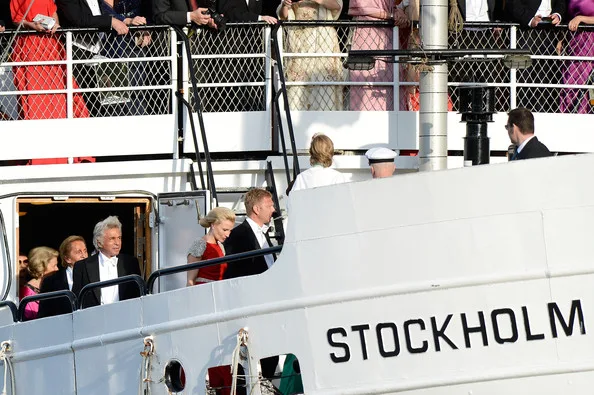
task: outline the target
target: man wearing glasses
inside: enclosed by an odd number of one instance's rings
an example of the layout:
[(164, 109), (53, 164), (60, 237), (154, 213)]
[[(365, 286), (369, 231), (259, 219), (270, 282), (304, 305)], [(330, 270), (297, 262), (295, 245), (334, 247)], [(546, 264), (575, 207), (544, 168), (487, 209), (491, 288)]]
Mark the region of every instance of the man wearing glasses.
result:
[(516, 146), (510, 160), (517, 160), (548, 157), (553, 155), (544, 144), (540, 142), (534, 134), (534, 117), (530, 110), (523, 108), (516, 108), (508, 113), (508, 120), (505, 126), (512, 144)]

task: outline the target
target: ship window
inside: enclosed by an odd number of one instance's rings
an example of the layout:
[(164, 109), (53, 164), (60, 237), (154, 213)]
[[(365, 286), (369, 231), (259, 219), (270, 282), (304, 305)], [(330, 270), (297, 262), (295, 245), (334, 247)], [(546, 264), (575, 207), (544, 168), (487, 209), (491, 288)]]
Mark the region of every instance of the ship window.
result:
[(95, 224), (111, 215), (117, 215), (122, 225), (122, 252), (137, 257), (141, 267), (141, 271), (147, 278), (150, 273), (151, 265), (151, 234), (149, 224), (149, 215), (151, 211), (151, 200), (147, 198), (111, 198), (107, 200), (97, 197), (70, 197), (58, 200), (51, 197), (17, 198), (17, 210), (19, 217), (19, 223), (17, 231), (17, 249), (16, 256), (20, 253), (27, 255), (32, 248), (40, 246), (47, 246), (57, 250), (64, 239), (71, 235), (80, 235), (85, 239), (89, 255), (94, 251), (92, 237)]
[(185, 372), (183, 367), (179, 360), (170, 360), (167, 364), (165, 370), (164, 379), (165, 377), (165, 383), (169, 391), (175, 393), (183, 391), (185, 387)]

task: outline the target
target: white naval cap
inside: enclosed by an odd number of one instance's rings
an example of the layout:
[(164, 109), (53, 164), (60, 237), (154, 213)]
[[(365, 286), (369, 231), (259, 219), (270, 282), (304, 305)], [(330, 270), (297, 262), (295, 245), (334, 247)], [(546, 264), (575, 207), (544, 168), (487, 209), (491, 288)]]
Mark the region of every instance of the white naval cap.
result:
[(395, 157), (398, 156), (396, 152), (388, 148), (382, 147), (376, 147), (368, 150), (365, 154), (369, 162), (369, 164), (385, 162), (393, 162)]

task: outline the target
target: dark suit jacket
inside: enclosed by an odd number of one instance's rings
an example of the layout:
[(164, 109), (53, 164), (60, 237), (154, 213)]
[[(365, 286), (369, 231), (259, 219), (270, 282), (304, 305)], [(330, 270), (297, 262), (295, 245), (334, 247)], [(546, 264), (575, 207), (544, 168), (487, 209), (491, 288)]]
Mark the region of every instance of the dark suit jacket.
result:
[[(495, 13), (495, 5), (496, 1), (494, 0), (487, 0), (488, 8), (488, 12), (489, 20), (492, 21), (496, 20)], [(465, 22), (466, 20), (466, 0), (457, 0), (458, 2), (458, 7), (463, 18)]]
[[(541, 0), (506, 0), (505, 7), (505, 11), (512, 22), (516, 22), (520, 24), (522, 28), (527, 28), (531, 19), (534, 17), (541, 3)], [(567, 5), (566, 0), (551, 0), (552, 14), (557, 13), (561, 16), (562, 20), (566, 17)]]
[[(38, 317), (41, 318), (70, 313), (72, 311), (69, 300), (64, 297), (40, 301)], [(67, 279), (65, 268), (61, 268), (58, 272), (54, 273), (42, 280), (40, 292), (43, 293), (69, 289)]]
[(156, 24), (176, 25), (183, 26), (187, 25), (187, 14), (190, 10), (188, 5), (187, 0), (153, 0), (152, 8), (153, 18)]
[[(82, 288), (88, 284), (100, 281), (99, 266), (99, 254), (96, 254), (75, 264), (73, 272), (73, 284), (72, 291), (78, 298)], [(117, 269), (118, 273), (118, 277), (134, 274), (140, 275), (140, 269), (138, 261), (135, 257), (123, 254), (119, 254), (118, 257)], [(139, 297), (140, 293), (135, 283), (130, 282), (119, 285), (119, 299), (124, 300)], [(101, 289), (94, 289), (91, 293), (87, 294), (82, 307), (89, 307), (96, 306), (101, 304)]]
[(108, 15), (102, 15), (94, 16), (91, 11), (86, 0), (55, 0), (58, 10), (58, 14), (60, 25), (66, 27), (97, 28), (105, 30), (111, 30), (111, 17)]
[[(260, 249), (259, 242), (246, 219), (244, 222), (233, 229), (224, 244), (226, 256), (228, 255), (256, 250)], [(253, 275), (262, 273), (268, 269), (264, 256), (261, 256), (253, 258), (240, 260), (228, 263), (227, 269), (224, 275), (224, 279)]]
[(245, 0), (217, 0), (217, 11), (225, 16), (229, 22), (253, 22), (258, 21), (258, 17), (262, 12), (262, 4), (263, 0), (249, 0), (249, 7)]
[(553, 155), (544, 144), (539, 141), (536, 136), (528, 142), (516, 157), (515, 160), (531, 159), (534, 158), (549, 157)]

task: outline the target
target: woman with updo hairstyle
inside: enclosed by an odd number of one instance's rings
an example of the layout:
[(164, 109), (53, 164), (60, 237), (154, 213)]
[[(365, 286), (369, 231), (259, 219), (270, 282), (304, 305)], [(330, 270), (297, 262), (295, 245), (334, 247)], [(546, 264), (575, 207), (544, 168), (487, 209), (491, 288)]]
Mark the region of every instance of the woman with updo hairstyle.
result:
[(312, 138), (309, 151), (311, 168), (300, 173), (296, 178), (291, 191), (311, 188), (342, 183), (346, 182), (345, 176), (341, 173), (329, 167), (333, 164), (334, 148), (332, 140), (327, 136), (323, 134), (315, 134)]
[[(203, 227), (209, 229), (206, 235), (194, 241), (188, 252), (187, 263), (193, 263), (204, 260), (212, 259), (225, 256), (223, 243), (229, 235), (235, 224), (235, 215), (233, 211), (227, 208), (221, 207), (216, 207), (209, 212), (206, 216), (200, 219), (199, 224)], [(187, 286), (189, 286), (222, 280), (227, 264), (222, 262), (222, 264), (189, 271), (187, 273)]]
[[(35, 295), (39, 293), (43, 277), (58, 270), (58, 259), (59, 253), (54, 249), (47, 247), (38, 247), (30, 250), (28, 257), (29, 262), (27, 269), (29, 275), (31, 279), (19, 289), (20, 301), (25, 297)], [(24, 312), (24, 316), (25, 320), (29, 320), (37, 318), (39, 306), (39, 301), (27, 303)]]

